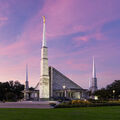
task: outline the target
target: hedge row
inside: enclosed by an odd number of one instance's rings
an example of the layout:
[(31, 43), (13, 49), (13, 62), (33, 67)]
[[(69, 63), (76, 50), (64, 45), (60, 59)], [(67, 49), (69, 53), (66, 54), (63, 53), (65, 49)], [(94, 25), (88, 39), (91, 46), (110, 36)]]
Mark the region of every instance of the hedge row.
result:
[(98, 107), (103, 106), (120, 106), (120, 103), (96, 103), (82, 104), (70, 104), (66, 103), (63, 103), (59, 104), (53, 107), (58, 108), (66, 108), (79, 107), (97, 107), (100, 106)]

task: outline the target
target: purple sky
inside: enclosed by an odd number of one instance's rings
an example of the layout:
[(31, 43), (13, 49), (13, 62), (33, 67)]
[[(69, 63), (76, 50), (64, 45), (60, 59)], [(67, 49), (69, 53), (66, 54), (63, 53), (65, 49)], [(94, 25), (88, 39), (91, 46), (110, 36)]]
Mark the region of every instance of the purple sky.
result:
[(116, 79), (120, 79), (120, 52), (119, 54), (120, 46), (120, 0), (0, 0), (0, 82), (11, 80), (18, 80), (23, 84), (25, 80), (25, 67), (27, 62), (29, 66), (29, 81), (31, 86), (35, 86), (40, 78), (40, 52), (42, 36), (42, 15), (46, 16), (46, 33), (47, 45), (49, 49), (49, 64), (57, 69), (66, 75), (74, 81), (84, 88), (89, 88), (89, 79), (92, 78), (92, 56), (95, 56), (95, 59), (97, 70), (98, 86), (99, 88), (104, 87), (112, 82)]

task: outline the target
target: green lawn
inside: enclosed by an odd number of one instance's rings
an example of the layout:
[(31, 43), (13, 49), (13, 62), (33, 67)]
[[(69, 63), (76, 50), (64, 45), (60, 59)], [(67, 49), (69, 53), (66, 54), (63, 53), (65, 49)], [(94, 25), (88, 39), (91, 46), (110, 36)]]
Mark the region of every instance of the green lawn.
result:
[(114, 107), (100, 107), (78, 108), (72, 108), (50, 109), (23, 109), (5, 108), (0, 108), (0, 120), (120, 120), (120, 106), (116, 106)]

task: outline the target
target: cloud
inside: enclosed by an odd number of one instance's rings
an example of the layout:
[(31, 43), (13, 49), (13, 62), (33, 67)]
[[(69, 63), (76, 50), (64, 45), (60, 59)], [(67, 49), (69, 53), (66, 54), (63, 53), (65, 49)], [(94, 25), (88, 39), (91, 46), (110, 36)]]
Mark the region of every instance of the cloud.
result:
[(7, 20), (8, 22), (9, 9), (9, 4), (8, 3), (4, 1), (0, 1), (0, 27), (4, 25), (6, 22)]
[(79, 47), (81, 44), (82, 46), (81, 42), (89, 42), (94, 40), (97, 41), (99, 40), (102, 41), (108, 40), (107, 36), (103, 33), (101, 32), (97, 32), (97, 31), (93, 33), (88, 33), (88, 34), (74, 37), (72, 39), (75, 45), (75, 47)]
[(18, 43), (18, 41), (14, 43), (7, 46), (1, 45), (0, 44), (1, 52), (0, 50), (0, 55), (6, 55), (12, 57), (18, 55), (26, 53), (25, 52), (25, 50), (24, 43), (25, 45), (24, 41), (19, 41)]
[[(115, 2), (99, 1), (79, 0), (73, 1), (75, 0), (68, 0), (52, 1), (46, 0), (43, 5), (42, 9), (39, 9), (35, 16), (27, 22), (25, 26), (24, 26), (22, 38), (27, 39), (25, 40), (29, 39), (31, 41), (36, 41), (36, 42), (40, 41), (41, 38), (42, 40), (42, 17), (41, 18), (39, 17), (44, 15), (46, 16), (46, 36), (47, 40), (57, 40), (57, 37), (68, 35), (80, 32), (84, 32), (89, 34), (85, 36), (79, 36), (74, 39), (78, 40), (87, 41), (89, 40), (87, 39), (94, 38), (98, 40), (102, 38), (103, 38), (103, 34), (100, 32), (97, 31), (107, 22), (118, 18), (118, 13), (116, 9)], [(94, 31), (94, 33), (91, 33), (91, 31)], [(106, 8), (107, 6), (107, 10)], [(112, 14), (111, 12), (112, 10)], [(41, 23), (40, 21), (41, 19)]]
[(0, 17), (0, 21), (7, 21), (9, 19), (6, 17)]

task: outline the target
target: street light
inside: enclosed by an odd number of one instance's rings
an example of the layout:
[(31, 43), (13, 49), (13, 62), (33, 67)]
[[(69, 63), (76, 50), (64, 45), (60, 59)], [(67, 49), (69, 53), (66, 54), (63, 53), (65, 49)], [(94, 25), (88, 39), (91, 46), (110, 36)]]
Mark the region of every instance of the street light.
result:
[(63, 89), (67, 88), (65, 87), (67, 86), (63, 85)]
[(98, 100), (98, 96), (95, 96), (94, 99), (97, 100)]
[(114, 97), (115, 91), (116, 90), (111, 91), (113, 92), (113, 101), (115, 97), (115, 95)]
[(64, 97), (66, 97), (66, 89), (65, 91), (66, 87), (65, 85), (61, 86), (63, 87), (64, 93)]

